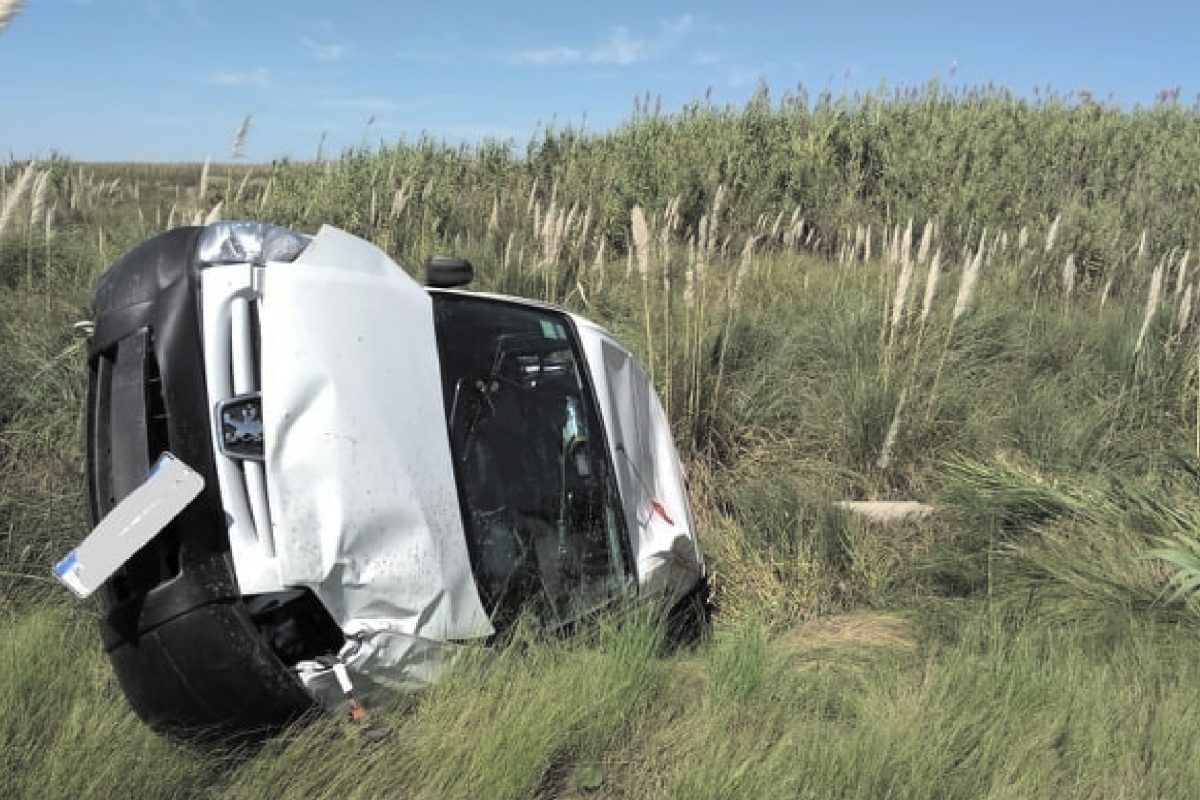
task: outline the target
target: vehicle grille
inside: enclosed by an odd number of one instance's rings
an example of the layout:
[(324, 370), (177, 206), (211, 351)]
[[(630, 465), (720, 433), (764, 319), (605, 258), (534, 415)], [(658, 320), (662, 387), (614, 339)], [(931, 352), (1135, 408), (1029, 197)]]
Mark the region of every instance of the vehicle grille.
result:
[[(93, 519), (97, 522), (144, 481), (151, 465), (170, 445), (168, 421), (160, 371), (149, 329), (142, 328), (90, 359), (87, 410), (87, 449), (90, 503)], [(110, 584), (115, 602), (148, 591), (179, 574), (179, 537), (172, 524), (155, 539), (155, 546), (141, 550), (115, 574)]]
[[(236, 296), (231, 303), (230, 330), (230, 366), (232, 395), (237, 396), (259, 392), (261, 387), (261, 371), (258, 359), (260, 334), (257, 301)], [(274, 557), (275, 550), (264, 462), (252, 460), (243, 460), (238, 463), (241, 487), (247, 500), (257, 540), (267, 557)], [(214, 420), (214, 429), (220, 431), (220, 420)]]

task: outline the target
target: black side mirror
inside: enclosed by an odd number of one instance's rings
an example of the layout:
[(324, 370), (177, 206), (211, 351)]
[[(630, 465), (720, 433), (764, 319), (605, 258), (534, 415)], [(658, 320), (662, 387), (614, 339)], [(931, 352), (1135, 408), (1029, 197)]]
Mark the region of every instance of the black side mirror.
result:
[(474, 279), (473, 265), (465, 259), (451, 256), (435, 255), (430, 255), (425, 262), (425, 284), (430, 287), (437, 288), (451, 288), (468, 285)]

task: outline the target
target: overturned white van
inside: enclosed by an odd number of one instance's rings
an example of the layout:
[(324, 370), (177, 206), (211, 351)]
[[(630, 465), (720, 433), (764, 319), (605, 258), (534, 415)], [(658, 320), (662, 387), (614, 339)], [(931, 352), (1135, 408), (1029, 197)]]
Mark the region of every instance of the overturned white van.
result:
[(374, 245), (328, 226), (311, 238), (260, 223), (220, 223), (170, 231), (126, 254), (96, 282), (89, 359), (87, 446), (92, 537), (59, 566), (60, 577), (80, 593), (101, 585), (104, 642), (124, 690), (138, 714), (161, 731), (185, 733), (271, 730), (317, 702), (336, 703), (357, 689), (430, 682), (460, 643), (493, 638), (526, 614), (551, 629), (571, 625), (620, 598), (647, 597), (667, 608), (690, 605), (703, 615), (707, 579), (678, 458), (662, 408), (645, 374), (626, 349), (601, 327), (562, 309), (521, 299), (450, 288), (470, 277), (466, 262), (431, 259), (424, 288)]

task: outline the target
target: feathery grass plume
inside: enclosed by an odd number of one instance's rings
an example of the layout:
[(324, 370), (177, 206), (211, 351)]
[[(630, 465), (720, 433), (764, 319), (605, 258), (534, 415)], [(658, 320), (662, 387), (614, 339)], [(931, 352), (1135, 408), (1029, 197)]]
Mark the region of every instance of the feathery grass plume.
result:
[(528, 196), (525, 214), (526, 218), (531, 215), (536, 197), (539, 183), (537, 177), (535, 177), (531, 185), (530, 191)]
[(390, 219), (394, 222), (398, 220), (403, 213), (407, 200), (405, 193), (405, 183), (403, 180), (400, 187), (395, 190), (390, 211)]
[(1190, 254), (1190, 249), (1187, 249), (1183, 254), (1177, 267), (1175, 294), (1177, 296), (1181, 294), (1186, 280), (1187, 271)]
[(893, 452), (898, 438), (901, 416), (906, 399), (907, 389), (901, 389), (895, 410), (879, 455), (875, 465), (882, 470), (886, 470), (891, 464)]
[(771, 229), (770, 236), (771, 241), (778, 241), (780, 231), (784, 216), (784, 212), (781, 210), (777, 215)]
[(865, 236), (865, 229), (861, 224), (857, 224), (855, 230), (852, 260), (857, 260), (861, 255), (863, 248)]
[(33, 182), (38, 172), (35, 161), (30, 161), (15, 182), (6, 195), (3, 206), (0, 210), (0, 236), (2, 236), (14, 217), (18, 206)]
[(1018, 251), (1022, 251), (1027, 247), (1029, 239), (1029, 234), (1028, 227), (1023, 225), (1020, 229), (1018, 236), (1018, 244), (1017, 242)]
[(1062, 216), (1059, 212), (1052, 222), (1047, 232), (1045, 243), (1044, 252), (1048, 254), (1055, 246), (1057, 239)]
[(643, 282), (648, 281), (650, 254), (649, 248), (650, 242), (650, 236), (644, 212), (638, 204), (631, 209), (631, 233), (638, 272)]
[(1144, 228), (1142, 232), (1137, 250), (1137, 259), (1139, 262), (1147, 258), (1149, 251), (1148, 228)]
[(50, 175), (49, 171), (43, 170), (38, 175), (33, 188), (29, 223), (31, 228), (42, 222), (45, 211)]
[(697, 255), (696, 236), (689, 236), (687, 244), (688, 250), (688, 259), (685, 274), (685, 280), (684, 297), (685, 305), (689, 308), (694, 305), (697, 267), (698, 259)]
[(486, 231), (489, 236), (494, 235), (499, 229), (499, 200), (498, 196), (494, 196), (491, 212), (488, 221)]
[(903, 260), (903, 264), (898, 278), (892, 306), (889, 335), (889, 341), (894, 342), (896, 333), (904, 314), (913, 273), (914, 269), (914, 261), (906, 255)]
[(210, 157), (205, 159), (200, 176), (197, 196), (200, 203), (203, 204), (208, 188), (211, 161)]
[(864, 262), (868, 262), (871, 260), (872, 252), (872, 226), (868, 224), (865, 232), (864, 253), (863, 258)]
[(245, 152), (245, 144), (250, 128), (252, 118), (252, 114), (247, 114), (235, 130), (232, 140), (230, 154), (232, 159), (240, 159), (244, 158)]
[(0, 34), (6, 29), (20, 12), (23, 4), (23, 0), (0, 0)]
[(744, 244), (738, 266), (734, 274), (734, 279), (732, 287), (731, 304), (736, 307), (740, 299), (741, 289), (752, 268), (753, 257), (756, 245), (761, 238), (760, 234), (752, 234)]
[(702, 260), (711, 263), (717, 251), (719, 234), (719, 220), (726, 190), (724, 184), (719, 184), (714, 194), (713, 204), (707, 217), (708, 221), (708, 230), (704, 243)]
[(927, 219), (922, 232), (917, 258), (917, 262), (921, 264), (925, 264), (929, 263), (929, 259), (932, 248), (933, 234), (933, 223), (932, 219)]
[(172, 230), (175, 226), (175, 217), (177, 210), (177, 204), (173, 202), (169, 210), (165, 230)]
[(969, 250), (967, 255), (969, 260), (965, 265), (964, 271), (960, 281), (955, 305), (952, 314), (952, 321), (957, 321), (968, 308), (978, 283), (980, 270), (982, 266), (985, 245), (986, 229), (977, 251), (971, 260)]
[(502, 262), (502, 271), (507, 272), (510, 264), (515, 231), (510, 231), (503, 253)]
[(577, 237), (578, 247), (582, 259), (583, 248), (589, 236), (593, 219), (593, 209), (590, 203), (585, 210)]
[(58, 207), (58, 200), (56, 199), (47, 210), (45, 218), (45, 239), (48, 241), (52, 239), (54, 234), (54, 226), (56, 219)]
[(901, 250), (898, 262), (904, 265), (910, 265), (912, 260), (912, 249), (913, 221), (910, 217), (905, 228), (901, 242)]
[(1075, 287), (1076, 279), (1076, 259), (1074, 253), (1069, 253), (1064, 264), (1062, 275), (1064, 299), (1069, 303)]
[(1107, 301), (1111, 293), (1111, 291), (1114, 281), (1114, 276), (1110, 276), (1106, 281), (1103, 287), (1099, 303), (1099, 306), (1102, 310), (1106, 305)]
[(940, 249), (935, 252), (931, 261), (926, 281), (925, 289), (920, 317), (920, 323), (925, 324), (931, 311), (941, 270), (941, 253)]
[(1190, 284), (1186, 287), (1180, 302), (1176, 323), (1176, 335), (1182, 335), (1186, 329), (1190, 321), (1190, 317), (1192, 306), (1192, 285)]
[(1143, 322), (1134, 349), (1134, 355), (1138, 354), (1141, 350), (1152, 321), (1158, 307), (1161, 294), (1165, 264), (1165, 256), (1156, 267), (1152, 275)]
[(599, 240), (599, 244), (596, 250), (591, 269), (591, 272), (598, 286), (603, 282), (605, 268), (605, 259), (606, 239), (602, 235)]
[(568, 213), (566, 215), (561, 226), (560, 239), (564, 241), (566, 234), (572, 227), (577, 216), (579, 207), (578, 201), (572, 203)]
[(542, 249), (541, 255), (543, 264), (550, 265), (556, 257), (558, 248), (557, 235), (559, 220), (559, 213), (554, 201), (552, 200), (543, 220), (540, 229), (535, 229), (539, 237)]
[(203, 222), (204, 225), (210, 225), (221, 219), (221, 215), (223, 208), (223, 200), (217, 203), (208, 213)]

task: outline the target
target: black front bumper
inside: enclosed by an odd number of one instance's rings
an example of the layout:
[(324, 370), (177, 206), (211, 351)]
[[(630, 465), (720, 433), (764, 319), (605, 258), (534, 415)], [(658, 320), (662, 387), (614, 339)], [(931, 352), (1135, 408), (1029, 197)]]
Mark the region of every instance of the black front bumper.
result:
[(93, 525), (144, 480), (153, 461), (167, 449), (205, 477), (205, 489), (163, 532), (125, 564), (101, 591), (104, 610), (102, 638), (123, 690), (139, 716), (158, 731), (179, 735), (224, 735), (275, 730), (312, 706), (309, 694), (268, 644), (240, 596), (232, 567), (227, 529), (214, 465), (200, 323), (197, 243), (203, 227), (178, 228), (145, 242), (113, 264), (95, 283), (93, 301), (96, 325), (88, 356), (87, 441), (88, 504)]

